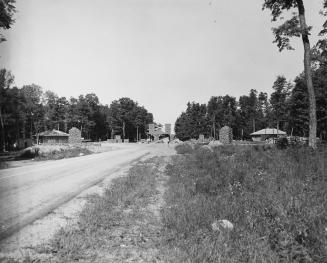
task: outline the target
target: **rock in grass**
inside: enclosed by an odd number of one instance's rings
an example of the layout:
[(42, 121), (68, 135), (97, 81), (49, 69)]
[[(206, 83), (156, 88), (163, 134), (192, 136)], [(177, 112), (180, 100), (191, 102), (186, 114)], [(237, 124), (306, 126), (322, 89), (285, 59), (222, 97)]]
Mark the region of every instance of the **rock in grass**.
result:
[(209, 146), (207, 145), (203, 145), (203, 147), (202, 145), (200, 149), (205, 150), (212, 152), (213, 152), (213, 149)]
[(212, 225), (212, 230), (215, 231), (222, 232), (220, 231), (225, 230), (229, 231), (233, 230), (234, 226), (233, 225), (229, 220), (224, 219), (222, 220), (216, 220), (212, 223), (211, 227)]
[(215, 147), (223, 145), (223, 143), (222, 143), (218, 140), (214, 140), (216, 141), (210, 141), (208, 145), (211, 147)]

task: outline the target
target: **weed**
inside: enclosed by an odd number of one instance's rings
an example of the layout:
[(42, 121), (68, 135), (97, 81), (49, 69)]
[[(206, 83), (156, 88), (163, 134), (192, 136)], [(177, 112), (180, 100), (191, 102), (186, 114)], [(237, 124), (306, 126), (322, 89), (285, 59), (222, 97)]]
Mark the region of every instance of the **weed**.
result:
[(176, 144), (175, 149), (178, 154), (189, 154), (193, 152), (193, 148), (190, 144), (186, 143), (181, 144), (177, 145)]
[[(50, 246), (44, 253), (51, 253), (53, 258), (61, 262), (70, 262), (74, 261), (93, 262), (97, 260), (104, 262), (108, 260), (101, 261), (97, 257), (113, 257), (108, 262), (114, 262), (121, 261), (129, 252), (126, 247), (154, 246), (157, 237), (156, 228), (145, 209), (150, 204), (157, 193), (156, 184), (157, 171), (153, 163), (156, 160), (151, 160), (136, 165), (130, 169), (127, 176), (116, 178), (102, 196), (94, 195), (87, 203), (79, 216), (78, 222), (76, 226), (71, 226), (61, 229), (52, 240)], [(124, 247), (123, 252), (117, 248)]]
[[(282, 151), (275, 148), (244, 146), (222, 146), (214, 149), (214, 152), (205, 152), (200, 148), (194, 151), (188, 156), (179, 155), (174, 159), (174, 163), (167, 168), (167, 172), (170, 176), (169, 183), (169, 189), (165, 196), (166, 206), (162, 211), (163, 222), (165, 227), (165, 234), (166, 246), (172, 248), (177, 247), (183, 252), (177, 261), (190, 262), (327, 262), (327, 179), (326, 175), (327, 149), (322, 149), (315, 151), (301, 147), (289, 148)], [(216, 233), (211, 228), (211, 223), (217, 219), (226, 219), (232, 222), (235, 226), (234, 230), (228, 233)]]
[(43, 152), (45, 153), (39, 152), (37, 155), (36, 160), (57, 160), (67, 158), (77, 157), (83, 155), (87, 155), (92, 154), (92, 152), (86, 148), (78, 147), (72, 147), (68, 148), (54, 149), (48, 152)]

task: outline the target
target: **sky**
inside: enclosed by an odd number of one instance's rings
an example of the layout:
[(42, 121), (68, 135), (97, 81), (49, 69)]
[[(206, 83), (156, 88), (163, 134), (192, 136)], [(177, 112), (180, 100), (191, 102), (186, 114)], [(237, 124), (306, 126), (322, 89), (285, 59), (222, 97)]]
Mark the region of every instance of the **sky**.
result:
[[(188, 101), (207, 103), (211, 96), (230, 95), (237, 97), (248, 94), (251, 89), (271, 93), (273, 83), (278, 75), (285, 75), (287, 79), (292, 80), (303, 70), (303, 49), (300, 37), (291, 42), (296, 50), (280, 53), (273, 40), (271, 17), (269, 11), (262, 11), (263, 0), (231, 0), (227, 1), (215, 0), (17, 0), (16, 23), (4, 34), (8, 39), (0, 45), (0, 67), (10, 69), (15, 77), (15, 85), (19, 87), (33, 83), (67, 98), (76, 97), (82, 94), (95, 93), (102, 104), (109, 104), (114, 100), (128, 96), (153, 113), (155, 121), (161, 123), (173, 123), (185, 108)], [(324, 18), (318, 14), (322, 6), (322, 0), (305, 0), (307, 23), (314, 26), (311, 38), (312, 45), (317, 41), (317, 32), (321, 29)]]

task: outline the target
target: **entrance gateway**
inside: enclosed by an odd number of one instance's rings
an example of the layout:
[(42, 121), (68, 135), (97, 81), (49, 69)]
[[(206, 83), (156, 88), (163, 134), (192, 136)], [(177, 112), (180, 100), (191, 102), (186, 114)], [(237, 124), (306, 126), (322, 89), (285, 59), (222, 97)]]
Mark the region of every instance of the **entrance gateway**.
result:
[(171, 124), (165, 124), (164, 127), (165, 128), (163, 132), (162, 130), (162, 126), (161, 125), (157, 125), (152, 123), (153, 124), (149, 124), (148, 132), (149, 133), (147, 134), (154, 138), (153, 139), (154, 141), (158, 141), (160, 136), (164, 135), (168, 135), (170, 139), (171, 135)]

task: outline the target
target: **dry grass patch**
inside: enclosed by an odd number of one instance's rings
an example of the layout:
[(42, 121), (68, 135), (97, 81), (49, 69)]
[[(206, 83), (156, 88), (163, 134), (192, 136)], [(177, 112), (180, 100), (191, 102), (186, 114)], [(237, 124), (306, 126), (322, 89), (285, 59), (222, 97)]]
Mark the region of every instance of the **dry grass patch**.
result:
[(159, 250), (161, 239), (161, 232), (162, 226), (156, 210), (160, 211), (160, 189), (166, 180), (162, 172), (162, 168), (165, 164), (161, 158), (153, 158), (147, 161), (139, 163), (130, 169), (127, 176), (115, 179), (111, 185), (102, 196), (96, 195), (89, 199), (80, 216), (77, 224), (61, 229), (55, 236), (49, 244), (35, 248), (40, 258), (46, 256), (47, 260), (39, 262), (71, 262), (75, 261), (84, 262), (156, 262), (160, 257)]

